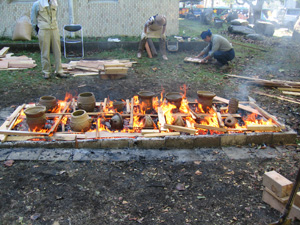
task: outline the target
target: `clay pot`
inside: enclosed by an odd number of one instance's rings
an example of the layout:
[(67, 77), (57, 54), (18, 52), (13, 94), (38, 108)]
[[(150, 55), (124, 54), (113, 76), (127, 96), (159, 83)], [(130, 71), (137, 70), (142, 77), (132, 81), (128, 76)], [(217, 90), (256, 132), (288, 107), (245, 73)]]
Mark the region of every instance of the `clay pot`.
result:
[(70, 122), (70, 126), (72, 130), (72, 131), (79, 132), (85, 132), (89, 130), (91, 128), (92, 120), (88, 115), (85, 110), (77, 110), (71, 114)]
[(124, 106), (124, 102), (120, 101), (115, 101), (117, 102), (113, 102), (113, 108), (118, 112), (124, 111), (123, 110)]
[(208, 112), (210, 107), (212, 107), (212, 103), (213, 99), (216, 95), (215, 93), (207, 91), (197, 91), (197, 95), (199, 99), (199, 103), (202, 105), (202, 109), (206, 112)]
[(154, 128), (154, 123), (150, 115), (146, 115), (143, 119), (143, 120), (144, 127), (142, 128)]
[(87, 112), (93, 112), (96, 105), (96, 100), (94, 94), (91, 92), (83, 92), (85, 93), (81, 93), (78, 95), (77, 106), (78, 104), (78, 109), (82, 109), (86, 111)]
[(229, 116), (225, 118), (224, 124), (229, 127), (235, 127), (236, 122), (237, 124), (237, 119), (230, 115)]
[(175, 119), (173, 123), (173, 125), (181, 126), (185, 126), (185, 124), (182, 118), (182, 116), (177, 116), (176, 114)]
[(45, 113), (46, 111), (46, 107), (44, 106), (34, 106), (24, 110), (24, 112), (26, 116), (26, 121), (31, 131), (38, 131), (44, 128), (46, 121), (46, 117)]
[(110, 122), (111, 128), (115, 130), (122, 130), (123, 128), (123, 120), (122, 116), (118, 113), (117, 113), (111, 118)]
[(182, 95), (178, 92), (170, 92), (165, 95), (165, 96), (169, 103), (174, 105), (179, 109), (181, 105), (182, 97)]
[(57, 106), (57, 101), (56, 97), (52, 96), (44, 96), (40, 97), (38, 105), (45, 106), (47, 111), (50, 111)]
[(140, 98), (142, 103), (142, 110), (144, 111), (151, 110), (153, 109), (152, 100), (155, 94), (153, 92), (149, 91), (141, 91), (137, 93)]

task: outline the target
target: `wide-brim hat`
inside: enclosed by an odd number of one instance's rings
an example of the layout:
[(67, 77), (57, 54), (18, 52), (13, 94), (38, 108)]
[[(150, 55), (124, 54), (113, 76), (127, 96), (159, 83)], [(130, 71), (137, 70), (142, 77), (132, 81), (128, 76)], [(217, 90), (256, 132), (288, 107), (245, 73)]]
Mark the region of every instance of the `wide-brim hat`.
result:
[(166, 20), (166, 18), (165, 17), (161, 15), (157, 15), (155, 18), (155, 23), (159, 25), (159, 26), (163, 26), (165, 24)]

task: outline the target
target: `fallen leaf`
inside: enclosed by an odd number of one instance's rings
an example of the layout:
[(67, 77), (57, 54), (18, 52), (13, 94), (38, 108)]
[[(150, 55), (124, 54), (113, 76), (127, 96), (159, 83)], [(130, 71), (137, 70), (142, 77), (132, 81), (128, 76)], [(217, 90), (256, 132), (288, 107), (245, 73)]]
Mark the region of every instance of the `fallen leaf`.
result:
[(14, 164), (14, 160), (8, 160), (4, 162), (4, 164), (6, 167), (10, 167)]
[(202, 172), (198, 170), (194, 173), (197, 175), (202, 175)]
[(30, 216), (31, 221), (32, 220), (36, 220), (42, 215), (40, 213), (36, 213)]

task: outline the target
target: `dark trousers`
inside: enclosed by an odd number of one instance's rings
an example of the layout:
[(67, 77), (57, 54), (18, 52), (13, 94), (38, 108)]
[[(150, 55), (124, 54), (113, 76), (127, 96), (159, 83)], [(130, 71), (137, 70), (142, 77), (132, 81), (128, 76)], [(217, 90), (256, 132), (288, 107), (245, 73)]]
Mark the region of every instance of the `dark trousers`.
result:
[[(165, 39), (160, 38), (159, 46), (160, 52), (162, 55), (166, 55), (166, 43)], [(145, 38), (143, 39), (139, 42), (138, 52), (142, 53), (145, 48), (145, 46), (147, 39)]]
[(234, 49), (232, 49), (228, 51), (218, 51), (214, 52), (213, 56), (217, 61), (223, 65), (228, 64), (228, 61), (232, 61), (230, 60), (234, 59), (235, 55)]

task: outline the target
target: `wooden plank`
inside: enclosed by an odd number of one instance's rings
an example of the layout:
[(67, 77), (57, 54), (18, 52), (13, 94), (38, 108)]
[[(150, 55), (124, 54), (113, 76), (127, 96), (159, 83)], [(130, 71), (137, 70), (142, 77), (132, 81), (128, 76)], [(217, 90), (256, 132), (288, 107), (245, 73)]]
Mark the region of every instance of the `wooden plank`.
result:
[(105, 69), (105, 74), (126, 74), (128, 72), (128, 68), (126, 67), (108, 67), (106, 68)]
[(129, 113), (130, 113), (130, 103), (129, 99), (126, 99), (126, 112)]
[(273, 197), (273, 195), (272, 195), (264, 189), (263, 192), (262, 198), (263, 202), (267, 203), (268, 204), (273, 208), (277, 210), (282, 213), (283, 213), (283, 212), (285, 208), (285, 204), (281, 203), (280, 201)]
[(263, 178), (263, 186), (264, 186), (271, 190), (274, 194), (280, 198), (284, 197), (289, 196), (291, 192), (293, 187), (293, 183), (289, 180), (280, 174), (273, 170), (274, 171), (271, 171), (264, 173)]
[[(58, 125), (61, 121), (61, 120), (63, 117), (63, 115), (59, 116), (59, 117), (56, 121), (54, 125), (52, 127), (48, 132), (48, 134), (52, 134), (50, 133), (54, 132)], [(69, 107), (71, 103), (72, 102), (68, 102), (64, 108), (62, 112), (63, 113), (67, 112), (66, 111)]]
[(300, 207), (300, 192), (297, 192), (297, 193), (294, 200), (294, 205), (298, 207)]
[(130, 114), (130, 118), (129, 127), (132, 128), (133, 128), (133, 116), (134, 104), (134, 100), (132, 97), (131, 102)]
[(298, 88), (278, 88), (278, 90), (283, 91), (297, 92), (300, 92), (300, 89)]
[(8, 67), (8, 62), (6, 61), (0, 61), (0, 69), (7, 69)]
[(217, 112), (217, 116), (219, 124), (219, 125), (221, 128), (225, 126), (223, 120), (222, 121), (222, 117), (220, 113), (221, 112)]
[(152, 58), (152, 55), (151, 50), (147, 41), (146, 40), (145, 47), (145, 48), (149, 58)]
[(248, 103), (254, 108), (259, 111), (261, 115), (263, 115), (266, 119), (270, 119), (276, 124), (281, 128), (279, 129), (284, 129), (286, 128), (284, 124), (280, 123), (275, 117), (267, 112), (261, 108), (256, 104), (253, 102)]
[(277, 132), (282, 130), (280, 129), (281, 128), (275, 125), (247, 125), (247, 130), (254, 131), (275, 131), (273, 132), (277, 131)]
[(180, 132), (170, 132), (166, 133), (167, 132), (163, 133), (157, 133), (149, 134), (151, 133), (143, 135), (145, 137), (151, 138), (154, 137), (158, 137), (173, 136), (180, 136)]
[(0, 57), (5, 57), (5, 56), (9, 49), (9, 47), (3, 47), (0, 51)]
[(300, 93), (288, 91), (282, 91), (283, 94), (290, 95), (300, 96)]
[(279, 197), (267, 187), (264, 187), (264, 191), (265, 190), (276, 199), (283, 204), (286, 204), (288, 202), (289, 196), (286, 196), (281, 198)]
[(0, 130), (0, 134), (8, 135), (12, 135), (27, 136), (41, 136), (39, 135), (43, 136), (48, 135), (48, 133), (36, 132), (23, 131), (7, 130)]
[(204, 129), (213, 130), (221, 132), (227, 132), (228, 130), (224, 128), (215, 127), (207, 125), (198, 124), (194, 124), (195, 127), (197, 128)]
[(180, 126), (165, 124), (164, 127), (165, 128), (181, 132), (188, 133), (194, 135), (197, 131), (196, 129), (188, 128)]
[(81, 66), (76, 65), (75, 68), (75, 69), (79, 69), (92, 72), (99, 72), (99, 70), (94, 68)]
[[(246, 111), (260, 115), (262, 115), (255, 109), (251, 108), (251, 107), (240, 104), (239, 103), (238, 107)], [(215, 95), (214, 100), (217, 100), (227, 104), (229, 104), (229, 100), (227, 100), (227, 99), (216, 96)]]
[(197, 63), (201, 64), (203, 60), (202, 58), (200, 59), (201, 58), (191, 57), (185, 57), (184, 60), (184, 62), (188, 62)]
[(281, 100), (286, 101), (297, 104), (300, 104), (300, 101), (294, 100), (289, 99), (285, 97), (276, 96), (272, 95), (257, 91), (254, 91), (252, 92), (260, 95), (267, 96), (273, 98), (275, 98)]
[(147, 134), (159, 133), (160, 131), (159, 130), (151, 129), (142, 129), (141, 132), (142, 135)]
[(72, 75), (73, 77), (82, 76), (90, 76), (99, 75), (99, 72), (84, 72), (80, 73), (75, 73)]
[(157, 111), (158, 115), (158, 118), (160, 126), (160, 130), (162, 131), (166, 131), (168, 129), (164, 128), (165, 122), (166, 124), (165, 120), (164, 113), (161, 107), (158, 107), (158, 113)]

